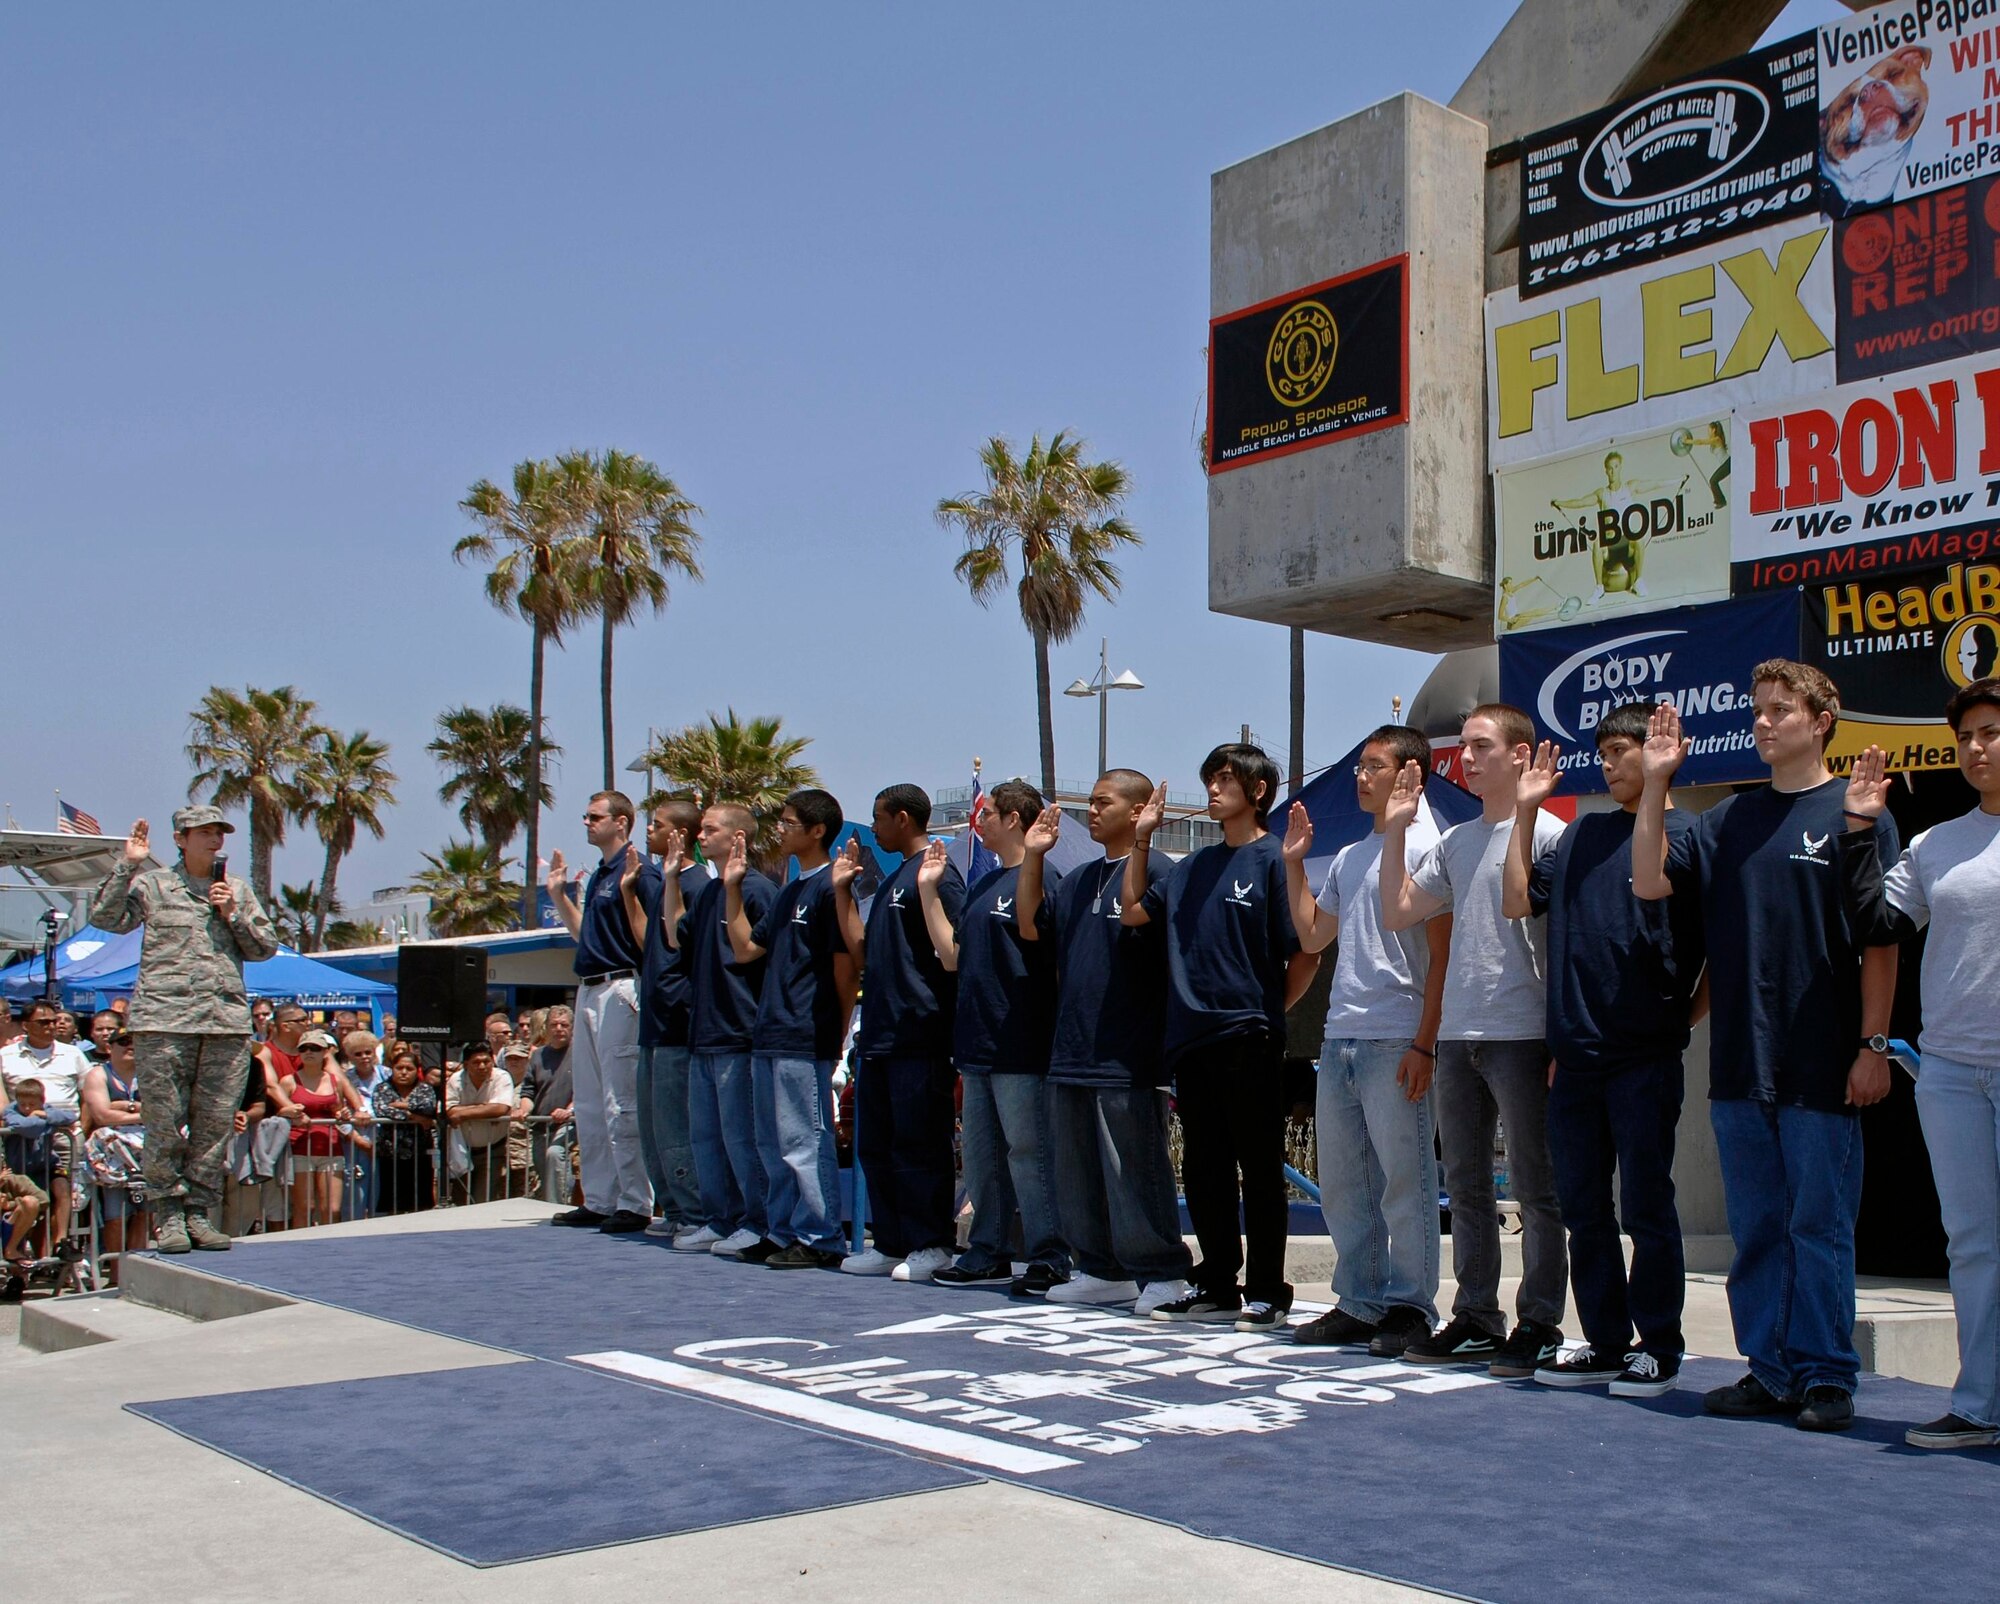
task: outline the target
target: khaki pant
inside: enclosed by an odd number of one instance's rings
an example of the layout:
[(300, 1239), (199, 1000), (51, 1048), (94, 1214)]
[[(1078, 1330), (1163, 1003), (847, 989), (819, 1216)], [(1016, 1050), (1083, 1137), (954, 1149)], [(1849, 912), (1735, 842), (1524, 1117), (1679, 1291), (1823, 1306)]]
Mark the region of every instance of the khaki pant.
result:
[(241, 1102), (250, 1064), (248, 1036), (144, 1031), (133, 1033), (139, 1093), (147, 1134), (143, 1172), (148, 1192), (165, 1210), (183, 1206), (211, 1210), (220, 1203), (225, 1149), (233, 1129), (233, 1118)]

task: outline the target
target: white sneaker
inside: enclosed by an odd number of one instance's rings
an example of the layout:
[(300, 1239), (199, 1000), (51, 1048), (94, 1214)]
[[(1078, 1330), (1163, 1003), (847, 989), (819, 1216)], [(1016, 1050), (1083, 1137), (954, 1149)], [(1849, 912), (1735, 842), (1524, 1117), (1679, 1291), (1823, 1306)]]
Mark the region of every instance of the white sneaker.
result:
[(720, 1235), (706, 1224), (689, 1229), (685, 1229), (674, 1236), (672, 1245), (675, 1252), (706, 1252), (721, 1239)]
[(642, 1233), (647, 1236), (658, 1238), (677, 1238), (686, 1228), (670, 1220), (664, 1216), (653, 1218)]
[(762, 1240), (759, 1233), (746, 1227), (711, 1244), (709, 1250), (712, 1255), (735, 1258)]
[(929, 1283), (937, 1271), (954, 1262), (954, 1255), (944, 1248), (926, 1248), (912, 1253), (891, 1272), (893, 1280), (911, 1283)]
[(899, 1268), (899, 1261), (872, 1247), (862, 1252), (850, 1254), (843, 1258), (839, 1268), (842, 1273), (861, 1276), (884, 1276)]
[(1139, 1317), (1149, 1317), (1161, 1306), (1188, 1297), (1194, 1289), (1184, 1280), (1150, 1282), (1137, 1296), (1134, 1312)]
[(1130, 1303), (1139, 1297), (1139, 1289), (1135, 1281), (1106, 1279), (1078, 1273), (1067, 1281), (1051, 1286), (1043, 1296), (1048, 1303), (1086, 1305), (1110, 1305)]

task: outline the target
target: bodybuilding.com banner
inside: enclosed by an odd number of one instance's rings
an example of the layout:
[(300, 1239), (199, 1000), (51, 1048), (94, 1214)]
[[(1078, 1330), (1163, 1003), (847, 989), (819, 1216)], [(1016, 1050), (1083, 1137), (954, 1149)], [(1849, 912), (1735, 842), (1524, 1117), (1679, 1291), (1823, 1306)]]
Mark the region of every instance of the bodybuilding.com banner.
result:
[(1595, 730), (1607, 712), (1622, 703), (1673, 701), (1693, 746), (1678, 776), (1681, 784), (1727, 783), (1767, 778), (1751, 737), (1751, 669), (1764, 658), (1797, 656), (1800, 611), (1795, 591), (1688, 608), (1578, 628), (1548, 629), (1499, 640), (1500, 698), (1529, 712), (1541, 736), (1562, 745), (1563, 789), (1571, 795), (1605, 790), (1596, 759)]
[(1803, 35), (1563, 124), (1525, 139), (1519, 285), (1523, 297), (1639, 265), (1795, 215), (1817, 212), (1816, 142), (1818, 102), (1814, 39)]

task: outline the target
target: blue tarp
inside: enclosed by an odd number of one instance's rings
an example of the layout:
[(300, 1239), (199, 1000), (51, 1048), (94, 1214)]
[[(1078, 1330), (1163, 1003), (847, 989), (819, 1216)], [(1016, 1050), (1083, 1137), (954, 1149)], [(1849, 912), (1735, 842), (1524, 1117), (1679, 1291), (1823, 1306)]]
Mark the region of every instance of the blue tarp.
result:
[[(67, 1005), (72, 1005), (72, 993), (88, 994), (94, 989), (83, 981), (136, 964), (144, 934), (138, 929), (118, 936), (88, 924), (73, 935), (56, 944), (56, 975)], [(39, 956), (0, 970), (0, 996), (17, 1001), (41, 996), (46, 988), (43, 958)]]
[[(292, 999), (309, 1008), (354, 1008), (391, 1000), (395, 995), (396, 987), (342, 971), (285, 947), (271, 960), (247, 964), (244, 973), (249, 996)], [(128, 995), (137, 983), (138, 969), (136, 963), (126, 969), (92, 978), (87, 989), (105, 996)]]

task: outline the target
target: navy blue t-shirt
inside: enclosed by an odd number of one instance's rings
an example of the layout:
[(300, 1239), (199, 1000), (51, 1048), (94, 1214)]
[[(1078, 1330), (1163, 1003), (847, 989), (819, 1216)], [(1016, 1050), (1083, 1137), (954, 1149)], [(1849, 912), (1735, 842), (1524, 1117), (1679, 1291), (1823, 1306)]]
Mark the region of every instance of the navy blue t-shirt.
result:
[[(1535, 915), (1546, 914), (1548, 951), (1546, 1041), (1555, 1060), (1568, 1071), (1613, 1070), (1677, 1057), (1687, 1046), (1689, 1005), (1702, 967), (1703, 941), (1698, 909), (1690, 896), (1647, 902), (1633, 893), (1631, 845), (1636, 816), (1621, 810), (1583, 815), (1540, 854), (1530, 873), (1530, 902)], [(1665, 819), (1669, 847), (1695, 825), (1689, 813), (1671, 809)]]
[[(625, 912), (620, 882), (626, 854), (637, 849), (629, 843), (612, 857), (603, 860), (590, 876), (583, 899), (577, 948), (573, 968), (579, 978), (586, 979), (619, 970), (639, 970), (643, 956)], [(647, 861), (639, 871), (639, 893), (642, 903), (658, 899), (662, 882), (659, 868)]]
[[(1756, 1101), (1850, 1114), (1859, 1112), (1845, 1102), (1847, 1078), (1861, 1045), (1860, 942), (1845, 907), (1837, 843), (1844, 828), (1845, 780), (1835, 778), (1807, 791), (1783, 794), (1768, 786), (1726, 798), (1695, 821), (1695, 827), (1670, 844), (1667, 868), (1677, 896), (1698, 896), (1709, 958), (1712, 1030), (1710, 1099)], [(1900, 849), (1896, 827), (1886, 812), (1875, 824), (1881, 861), (1893, 861)]]
[(1190, 1050), (1257, 1031), (1283, 1042), (1287, 965), (1299, 945), (1289, 908), (1280, 839), (1269, 832), (1238, 848), (1220, 842), (1189, 855), (1148, 888), (1143, 904), (1152, 919), (1167, 922), (1168, 989), (1164, 1056), (1169, 1067)]
[(1053, 900), (1045, 886), (1037, 927), (1043, 939), (1024, 941), (1019, 933), (1017, 901), (1019, 866), (990, 871), (968, 890), (955, 926), (959, 948), (953, 1055), (959, 1071), (1044, 1074), (1048, 1071), (1055, 1000), (1055, 954), (1045, 934), (1052, 919)]
[[(678, 933), (690, 983), (690, 1017), (688, 1045), (691, 1051), (703, 1053), (749, 1052), (765, 966), (763, 958), (746, 965), (737, 964), (727, 934), (725, 888), (719, 875), (703, 885), (684, 915)], [(742, 899), (753, 930), (769, 908), (778, 891), (774, 883), (762, 873), (751, 868), (742, 882)]]
[[(865, 927), (865, 964), (858, 1045), (864, 1054), (886, 1057), (947, 1059), (952, 1050), (954, 981), (938, 959), (924, 919), (916, 877), (921, 855), (908, 857), (881, 886), (869, 907)], [(956, 924), (964, 903), (964, 883), (956, 866), (948, 867), (937, 892), (946, 915)]]
[[(1121, 922), (1124, 857), (1114, 861), (1084, 864), (1063, 879), (1055, 892), (1053, 916), (1040, 922), (1041, 941), (1055, 943), (1058, 971), (1058, 997), (1050, 1069), (1051, 1081), (1104, 1088), (1159, 1087), (1168, 1083), (1162, 1051), (1167, 984), (1164, 922), (1128, 927)], [(1169, 872), (1161, 859), (1148, 855), (1148, 886), (1156, 884)]]
[[(648, 899), (642, 886), (641, 899), (647, 915), (647, 935), (641, 969), (639, 1046), (685, 1046), (688, 1040), (691, 993), (683, 954), (669, 943), (660, 908), (664, 883), (664, 870), (661, 881)], [(710, 877), (707, 865), (692, 864), (678, 873), (683, 905), (690, 902)]]
[(832, 1060), (839, 1058), (846, 1020), (834, 976), (835, 958), (846, 950), (838, 925), (829, 872), (825, 865), (780, 887), (764, 917), (753, 926), (753, 940), (768, 953), (752, 1041), (754, 1052), (767, 1055)]

